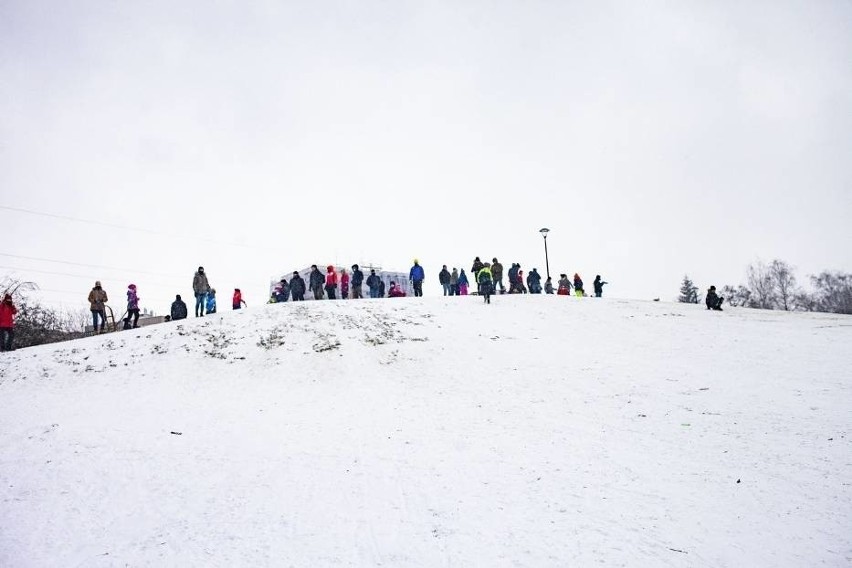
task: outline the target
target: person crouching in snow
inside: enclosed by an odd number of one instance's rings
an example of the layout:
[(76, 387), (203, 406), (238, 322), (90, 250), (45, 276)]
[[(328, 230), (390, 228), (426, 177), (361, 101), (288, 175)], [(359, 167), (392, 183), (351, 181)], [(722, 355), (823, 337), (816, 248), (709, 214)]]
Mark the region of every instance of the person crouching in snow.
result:
[(329, 299), (332, 300), (336, 299), (336, 293), (337, 285), (338, 281), (336, 273), (333, 265), (327, 265), (327, 273), (325, 279), (325, 290)]
[(705, 301), (708, 310), (722, 311), (722, 305), (724, 298), (717, 295), (715, 286), (712, 286), (708, 289)]
[(241, 291), (239, 288), (235, 288), (232, 300), (232, 309), (235, 310), (241, 309), (242, 306), (247, 306), (246, 302), (242, 298)]
[(211, 288), (207, 295), (206, 300), (206, 310), (208, 314), (216, 313), (217, 306), (216, 301), (216, 290), (213, 288)]
[(399, 297), (405, 297), (406, 293), (393, 281), (391, 281), (389, 287), (388, 297), (392, 298)]

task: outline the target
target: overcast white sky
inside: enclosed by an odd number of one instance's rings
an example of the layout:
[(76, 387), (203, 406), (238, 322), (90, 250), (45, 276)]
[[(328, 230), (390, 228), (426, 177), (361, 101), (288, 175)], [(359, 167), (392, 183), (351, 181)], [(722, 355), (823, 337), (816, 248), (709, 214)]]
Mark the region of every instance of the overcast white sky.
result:
[(551, 274), (579, 272), (589, 284), (597, 272), (610, 282), (605, 296), (673, 299), (686, 272), (702, 287), (742, 282), (748, 262), (782, 257), (796, 267), (800, 279), (823, 269), (852, 270), (852, 2), (368, 2), (57, 2), (2, 0), (0, 9), (0, 273), (37, 281), (46, 300), (81, 308), (95, 279), (101, 279), (119, 311), (128, 282), (137, 283), (143, 306), (163, 313), (176, 292), (188, 297), (196, 266), (204, 265), (222, 301), (239, 285), (250, 304), (264, 301), (269, 278), (315, 263), (372, 263), (406, 271), (416, 256), (427, 270), (426, 294), (440, 294), (437, 277), (441, 264), (469, 268), (474, 255), (546, 270), (540, 228), (548, 226)]

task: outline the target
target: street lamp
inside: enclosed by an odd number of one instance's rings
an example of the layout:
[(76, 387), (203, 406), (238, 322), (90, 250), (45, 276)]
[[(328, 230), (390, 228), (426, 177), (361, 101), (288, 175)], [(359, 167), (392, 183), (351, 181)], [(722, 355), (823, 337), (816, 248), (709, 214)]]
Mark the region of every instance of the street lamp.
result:
[(546, 266), (547, 278), (550, 278), (549, 267), (549, 262), (548, 257), (546, 240), (549, 229), (547, 228), (543, 228), (538, 231), (542, 234), (544, 241), (545, 256), (546, 262)]

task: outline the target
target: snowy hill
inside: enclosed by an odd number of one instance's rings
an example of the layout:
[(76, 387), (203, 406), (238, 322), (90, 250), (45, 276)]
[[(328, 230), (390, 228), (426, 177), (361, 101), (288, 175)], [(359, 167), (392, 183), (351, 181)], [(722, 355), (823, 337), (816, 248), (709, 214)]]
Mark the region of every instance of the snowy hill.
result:
[(14, 352), (0, 357), (0, 566), (592, 566), (840, 566), (852, 563), (852, 317), (740, 310), (710, 313), (701, 306), (552, 296), (498, 297), (490, 307), (471, 297), (278, 304)]

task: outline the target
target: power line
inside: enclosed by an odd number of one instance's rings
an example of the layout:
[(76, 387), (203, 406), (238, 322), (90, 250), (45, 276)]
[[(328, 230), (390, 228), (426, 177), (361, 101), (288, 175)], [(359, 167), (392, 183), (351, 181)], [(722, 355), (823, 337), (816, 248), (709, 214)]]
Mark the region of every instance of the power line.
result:
[(132, 269), (115, 267), (100, 265), (81, 263), (37, 257), (33, 257), (20, 255), (15, 255), (7, 253), (0, 253), (0, 256), (42, 262), (50, 262), (75, 266), (94, 268), (118, 271), (137, 274), (144, 274), (169, 278), (176, 278), (178, 277), (168, 274), (143, 271), (136, 269)]
[(214, 239), (202, 237), (190, 237), (173, 233), (169, 233), (142, 227), (134, 227), (113, 223), (109, 223), (100, 221), (50, 213), (15, 207), (0, 205), (0, 209), (20, 213), (68, 221), (124, 230), (133, 231), (172, 238), (183, 239), (189, 239), (220, 245), (268, 251), (277, 251), (273, 248), (222, 241)]

